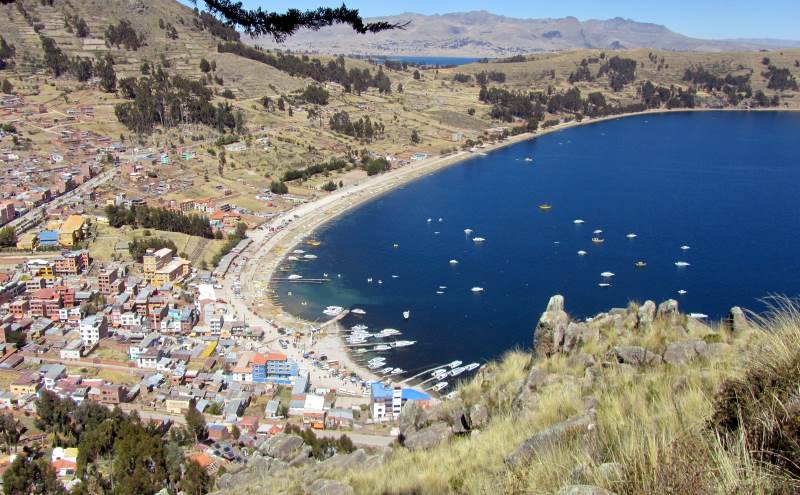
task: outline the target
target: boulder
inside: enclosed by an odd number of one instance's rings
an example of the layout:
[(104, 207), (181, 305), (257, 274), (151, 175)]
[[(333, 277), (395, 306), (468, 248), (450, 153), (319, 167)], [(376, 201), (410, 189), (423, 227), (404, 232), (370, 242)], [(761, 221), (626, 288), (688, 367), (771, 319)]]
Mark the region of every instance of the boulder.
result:
[(426, 412), (417, 405), (417, 401), (409, 400), (403, 405), (399, 420), (399, 432), (401, 438), (417, 430), (425, 424)]
[(564, 298), (560, 295), (555, 295), (550, 298), (546, 309), (540, 319), (534, 332), (533, 343), (534, 354), (538, 357), (546, 357), (551, 355), (558, 351), (562, 346), (566, 329), (569, 323), (569, 317), (564, 310)]
[(745, 331), (749, 328), (749, 324), (745, 315), (744, 311), (739, 306), (735, 306), (730, 309), (728, 319), (728, 323), (730, 328), (733, 333), (737, 333)]
[(466, 434), (471, 428), (471, 421), (467, 410), (462, 405), (453, 411), (450, 417), (450, 421), (453, 433), (456, 434)]
[(568, 324), (565, 334), (563, 345), (563, 350), (566, 354), (571, 352), (581, 345), (588, 342), (599, 340), (600, 335), (598, 327), (592, 327), (585, 323), (581, 322), (581, 323), (572, 322)]
[(638, 328), (643, 329), (649, 327), (653, 322), (655, 318), (656, 314), (656, 307), (655, 303), (651, 300), (647, 300), (639, 307), (637, 317), (638, 315)]
[(536, 367), (531, 367), (526, 378), (520, 387), (519, 391), (511, 406), (516, 409), (535, 406), (538, 401), (536, 393), (541, 387), (550, 382), (550, 375)]
[(489, 417), (488, 410), (486, 406), (480, 403), (476, 403), (470, 408), (469, 413), (472, 428), (480, 428), (488, 423)]
[(229, 489), (234, 487), (256, 483), (268, 476), (275, 475), (289, 468), (287, 463), (270, 457), (262, 457), (256, 453), (250, 457), (247, 468), (234, 473), (226, 473), (218, 478), (216, 484), (219, 489)]
[(673, 365), (677, 365), (684, 364), (699, 357), (706, 356), (708, 346), (705, 341), (698, 339), (687, 339), (689, 340), (676, 341), (669, 344), (664, 353), (663, 358), (666, 363)]
[(678, 308), (678, 303), (675, 299), (670, 299), (663, 302), (657, 307), (656, 317), (665, 321), (668, 321), (674, 324), (679, 322), (681, 318)]
[(448, 440), (453, 434), (451, 427), (447, 424), (443, 422), (438, 422), (420, 430), (413, 432), (405, 436), (403, 440), (403, 445), (411, 450), (420, 450), (429, 449), (439, 444)]
[(591, 354), (578, 353), (570, 356), (567, 360), (567, 365), (571, 367), (579, 367), (585, 369), (593, 366), (597, 364), (595, 357)]
[(544, 430), (537, 433), (523, 442), (520, 446), (507, 456), (505, 460), (507, 464), (513, 468), (519, 467), (528, 463), (536, 453), (555, 444), (569, 434), (586, 434), (594, 429), (595, 421), (594, 415), (590, 414), (582, 414), (555, 424)]
[(609, 353), (611, 358), (615, 359), (619, 364), (626, 364), (634, 366), (652, 366), (661, 364), (662, 360), (661, 356), (638, 346), (614, 346)]
[(301, 452), (304, 445), (302, 438), (294, 435), (285, 434), (281, 433), (263, 443), (259, 449), (261, 453), (270, 457), (279, 459), (285, 462), (289, 462), (295, 459)]
[(570, 485), (562, 488), (557, 492), (557, 495), (614, 495), (612, 492), (600, 487), (589, 485)]
[(352, 487), (344, 483), (338, 481), (326, 479), (316, 479), (304, 492), (309, 495), (351, 495), (355, 493)]

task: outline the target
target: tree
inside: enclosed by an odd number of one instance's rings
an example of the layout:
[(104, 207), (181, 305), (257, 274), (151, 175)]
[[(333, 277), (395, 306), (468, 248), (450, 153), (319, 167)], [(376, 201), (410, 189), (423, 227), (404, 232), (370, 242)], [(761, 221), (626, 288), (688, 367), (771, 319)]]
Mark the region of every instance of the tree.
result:
[(268, 12), (264, 11), (260, 8), (249, 10), (243, 7), (241, 2), (233, 0), (203, 0), (209, 12), (216, 15), (223, 19), (227, 25), (234, 28), (238, 27), (251, 36), (268, 35), (280, 42), (293, 35), (298, 29), (305, 28), (315, 30), (336, 24), (349, 24), (358, 34), (375, 33), (395, 29), (404, 29), (406, 24), (389, 23), (384, 21), (365, 23), (359, 14), (357, 9), (349, 9), (344, 5), (337, 8), (325, 8), (321, 7), (314, 10), (302, 11), (295, 9), (289, 9), (286, 13)]
[(5, 414), (0, 415), (0, 437), (5, 445), (8, 452), (15, 451), (21, 435), (23, 427), (11, 414), (3, 413)]
[(332, 181), (328, 182), (322, 186), (322, 189), (327, 192), (332, 192), (336, 190), (337, 188), (337, 184)]
[(12, 247), (16, 245), (17, 239), (14, 227), (8, 226), (0, 229), (0, 247)]
[(203, 495), (207, 493), (211, 490), (213, 481), (204, 468), (193, 460), (189, 460), (186, 464), (184, 473), (180, 483), (180, 487), (183, 492), (188, 495)]
[(5, 495), (25, 495), (36, 494), (57, 495), (66, 494), (66, 490), (62, 486), (46, 457), (33, 460), (24, 455), (19, 455), (3, 475), (3, 491)]
[(421, 79), (421, 75), (419, 71), (415, 69), (413, 73), (413, 79), (415, 80), (419, 80)]
[(243, 222), (238, 222), (236, 226), (235, 233), (236, 236), (240, 239), (244, 239), (246, 236), (247, 229), (247, 225)]
[(14, 88), (11, 82), (7, 79), (3, 79), (2, 84), (0, 88), (4, 94), (12, 94), (14, 90)]
[(75, 25), (75, 32), (77, 37), (81, 38), (85, 38), (90, 35), (90, 31), (87, 23), (83, 18), (79, 18)]
[(201, 441), (205, 439), (207, 435), (207, 428), (205, 419), (203, 414), (200, 412), (192, 405), (187, 411), (185, 416), (187, 427), (192, 433), (197, 441)]
[(415, 144), (418, 144), (420, 141), (420, 137), (416, 129), (413, 129), (411, 135), (411, 142)]
[(210, 72), (211, 68), (210, 63), (205, 58), (201, 58), (199, 65), (200, 70), (204, 73), (206, 73)]
[(113, 67), (114, 63), (114, 60), (110, 53), (107, 53), (104, 58), (98, 55), (98, 59), (94, 67), (95, 76), (100, 79), (100, 86), (103, 91), (108, 92), (113, 92), (116, 90), (117, 80), (116, 74)]
[(288, 194), (288, 186), (282, 181), (272, 181), (270, 187), (270, 191), (274, 194)]

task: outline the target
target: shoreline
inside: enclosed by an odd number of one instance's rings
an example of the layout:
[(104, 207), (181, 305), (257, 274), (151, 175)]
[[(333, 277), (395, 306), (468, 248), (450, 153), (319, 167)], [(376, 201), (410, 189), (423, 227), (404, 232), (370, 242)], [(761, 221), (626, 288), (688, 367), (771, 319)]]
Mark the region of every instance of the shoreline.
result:
[[(242, 273), (242, 297), (249, 300), (248, 309), (259, 316), (269, 320), (271, 324), (296, 330), (320, 327), (321, 322), (312, 322), (287, 312), (271, 298), (275, 291), (272, 281), (277, 269), (291, 250), (321, 227), (349, 211), (422, 177), (477, 156), (528, 140), (575, 127), (631, 117), (686, 112), (739, 112), (800, 111), (794, 108), (736, 109), (682, 108), (678, 109), (656, 109), (567, 122), (532, 133), (523, 133), (492, 144), (487, 144), (473, 152), (463, 150), (449, 155), (432, 157), (364, 180), (311, 202), (303, 204), (266, 224), (271, 228), (279, 229), (271, 236), (263, 230), (258, 230), (253, 239), (253, 252), (247, 253), (249, 270)], [(332, 332), (319, 332), (319, 339), (312, 339), (311, 349), (315, 346), (331, 360), (337, 360), (344, 368), (357, 374), (363, 379), (385, 381), (389, 377), (377, 375), (354, 361), (338, 331)], [(339, 328), (338, 323), (330, 326)]]

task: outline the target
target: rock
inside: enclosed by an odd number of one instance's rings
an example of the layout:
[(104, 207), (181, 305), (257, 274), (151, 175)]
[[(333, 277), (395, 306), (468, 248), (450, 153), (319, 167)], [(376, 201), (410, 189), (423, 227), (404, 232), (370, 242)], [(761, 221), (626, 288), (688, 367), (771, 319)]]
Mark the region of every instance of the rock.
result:
[(706, 355), (708, 345), (702, 339), (687, 339), (689, 340), (676, 341), (669, 344), (664, 353), (663, 358), (666, 363), (673, 365), (677, 365), (684, 364), (699, 357)]
[(615, 358), (618, 363), (627, 364), (634, 366), (652, 366), (661, 364), (662, 360), (661, 356), (638, 346), (614, 346), (610, 352), (610, 357)]
[(423, 426), (426, 415), (425, 411), (417, 405), (417, 401), (409, 400), (403, 405), (399, 420), (399, 429), (400, 437), (402, 438)]
[(557, 423), (525, 440), (519, 447), (506, 457), (505, 462), (512, 467), (518, 467), (528, 463), (537, 452), (554, 444), (569, 434), (577, 433), (582, 434), (586, 434), (594, 429), (595, 421), (594, 416), (590, 414), (582, 414)]
[(294, 467), (301, 466), (309, 464), (313, 464), (315, 461), (311, 458), (312, 452), (312, 448), (307, 445), (303, 445), (300, 450), (288, 463), (290, 467)]
[(681, 316), (678, 310), (678, 303), (675, 299), (670, 299), (663, 302), (657, 307), (656, 317), (665, 321), (668, 321), (674, 324), (679, 322)]
[(571, 367), (579, 367), (585, 369), (593, 366), (597, 364), (595, 357), (590, 354), (579, 353), (570, 356), (567, 360), (567, 365)]
[(261, 481), (264, 477), (277, 474), (289, 468), (285, 462), (270, 457), (252, 456), (251, 457), (247, 468), (235, 473), (226, 473), (218, 478), (216, 484), (219, 489), (227, 489), (243, 485), (252, 484)]
[(569, 481), (573, 483), (583, 483), (587, 478), (590, 473), (589, 467), (585, 464), (579, 464), (571, 470), (569, 477)]
[(418, 431), (413, 432), (407, 435), (403, 440), (403, 445), (411, 450), (420, 450), (429, 449), (441, 443), (446, 441), (452, 436), (453, 432), (449, 425), (443, 422), (439, 422), (433, 424)]
[(643, 329), (649, 327), (653, 322), (655, 318), (656, 312), (656, 307), (655, 303), (651, 300), (647, 300), (639, 307), (637, 317), (638, 315), (638, 328)]
[(351, 453), (347, 454), (337, 454), (327, 459), (319, 464), (319, 471), (330, 471), (337, 470), (346, 471), (361, 468), (371, 457), (363, 449), (358, 449)]
[(562, 488), (557, 492), (557, 495), (614, 495), (612, 492), (600, 487), (589, 485), (570, 485)]
[(589, 395), (582, 398), (583, 403), (584, 407), (587, 411), (597, 408), (600, 402), (597, 397), (593, 395)]
[(488, 423), (489, 417), (488, 410), (486, 406), (480, 403), (476, 403), (470, 408), (469, 413), (472, 428), (480, 428)]
[(450, 418), (451, 427), (454, 434), (466, 434), (471, 428), (470, 418), (466, 409), (462, 406), (453, 411)]
[(730, 348), (730, 345), (725, 343), (709, 343), (705, 348), (702, 354), (701, 354), (704, 359), (713, 359), (721, 353), (725, 351)]
[(551, 355), (558, 351), (562, 346), (567, 326), (569, 323), (569, 318), (567, 314), (564, 310), (564, 298), (560, 295), (553, 295), (549, 301), (546, 310), (541, 317), (534, 332), (533, 343), (534, 354), (538, 357), (546, 357)]
[(744, 311), (738, 306), (733, 306), (730, 310), (728, 318), (728, 322), (730, 329), (733, 333), (737, 333), (745, 331), (749, 329), (749, 324), (745, 315)]
[(582, 322), (580, 323), (572, 322), (568, 324), (565, 334), (563, 345), (563, 352), (569, 353), (581, 345), (591, 341), (595, 341), (599, 339), (599, 329), (595, 327), (592, 327)]
[(517, 409), (534, 405), (537, 401), (535, 394), (540, 387), (547, 383), (548, 378), (548, 374), (533, 366), (529, 371), (527, 376), (520, 387), (519, 391), (512, 404), (513, 408)]
[(355, 493), (352, 487), (348, 485), (338, 481), (326, 479), (317, 479), (304, 491), (309, 495), (350, 495)]
[(279, 459), (285, 462), (289, 462), (296, 458), (301, 451), (304, 444), (302, 439), (298, 436), (281, 433), (263, 443), (259, 449), (262, 454)]

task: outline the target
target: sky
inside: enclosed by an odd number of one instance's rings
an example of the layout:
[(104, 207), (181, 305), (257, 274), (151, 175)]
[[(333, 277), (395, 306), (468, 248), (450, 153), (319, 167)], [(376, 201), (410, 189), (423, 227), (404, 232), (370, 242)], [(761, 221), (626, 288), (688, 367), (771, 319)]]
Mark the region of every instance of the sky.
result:
[[(800, 0), (765, 0), (758, 2), (738, 0), (496, 0), (489, 2), (483, 0), (345, 0), (348, 7), (358, 9), (364, 16), (377, 16), (413, 12), (428, 14), (482, 10), (511, 17), (532, 18), (574, 16), (581, 20), (623, 17), (642, 22), (650, 22), (664, 25), (675, 32), (698, 38), (759, 38), (800, 39)], [(305, 9), (321, 6), (340, 6), (343, 0), (242, 0), (245, 6), (252, 8), (261, 7), (266, 10), (284, 10), (289, 7)], [(180, 0), (186, 3), (190, 0)]]

